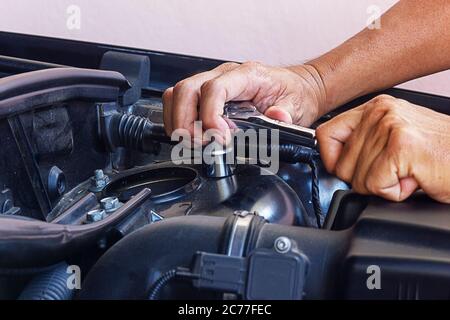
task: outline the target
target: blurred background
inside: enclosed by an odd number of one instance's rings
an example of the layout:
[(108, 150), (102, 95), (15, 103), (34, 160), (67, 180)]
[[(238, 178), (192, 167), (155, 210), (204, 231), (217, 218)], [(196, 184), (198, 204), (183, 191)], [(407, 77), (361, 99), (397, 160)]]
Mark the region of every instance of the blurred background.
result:
[[(318, 56), (336, 46), (366, 26), (376, 15), (385, 11), (397, 0), (0, 0), (0, 30), (111, 44), (229, 60), (240, 61), (254, 60), (275, 65), (285, 65), (296, 64)], [(450, 71), (417, 80), (401, 86), (411, 89), (450, 96)]]

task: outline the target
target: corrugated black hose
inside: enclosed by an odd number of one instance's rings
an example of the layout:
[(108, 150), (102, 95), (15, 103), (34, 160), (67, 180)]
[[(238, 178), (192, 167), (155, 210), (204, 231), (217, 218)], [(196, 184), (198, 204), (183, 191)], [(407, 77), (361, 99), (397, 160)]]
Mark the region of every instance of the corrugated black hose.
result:
[(71, 300), (75, 291), (71, 289), (67, 286), (67, 281), (70, 275), (67, 271), (68, 263), (62, 262), (49, 270), (38, 274), (31, 280), (18, 298), (20, 300)]

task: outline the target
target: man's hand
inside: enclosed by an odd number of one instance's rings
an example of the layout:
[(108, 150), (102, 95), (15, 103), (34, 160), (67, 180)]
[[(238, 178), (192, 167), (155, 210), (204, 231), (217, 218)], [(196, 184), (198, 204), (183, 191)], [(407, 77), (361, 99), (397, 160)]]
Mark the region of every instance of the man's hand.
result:
[(263, 113), (269, 117), (285, 122), (299, 124), (306, 126), (314, 122), (322, 114), (322, 106), (325, 102), (325, 90), (319, 74), (312, 66), (299, 66), (292, 68), (269, 67), (255, 62), (249, 62), (241, 65), (236, 63), (226, 63), (213, 70), (196, 75), (180, 82), (174, 87), (167, 90), (163, 95), (164, 111), (164, 122), (167, 134), (170, 135), (176, 129), (187, 129), (193, 136), (194, 130), (194, 122), (200, 119), (203, 123), (203, 130), (216, 129), (223, 131), (229, 128), (228, 123), (221, 117), (225, 103), (229, 101), (251, 101)]
[(390, 96), (380, 96), (367, 103), (340, 115), (318, 128), (317, 133), (323, 162), (328, 171), (335, 174), (344, 181), (351, 183), (355, 191), (364, 194), (373, 194), (395, 201), (401, 201), (409, 197), (416, 189), (421, 188), (431, 197), (441, 202), (450, 203), (450, 117)]

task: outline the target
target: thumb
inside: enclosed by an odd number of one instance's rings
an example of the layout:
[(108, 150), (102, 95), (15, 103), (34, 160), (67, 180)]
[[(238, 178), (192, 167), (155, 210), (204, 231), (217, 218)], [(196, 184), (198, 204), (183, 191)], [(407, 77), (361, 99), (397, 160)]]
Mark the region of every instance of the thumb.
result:
[(416, 191), (419, 186), (417, 181), (413, 176), (408, 176), (404, 169), (404, 164), (399, 168), (387, 152), (383, 152), (372, 164), (366, 179), (366, 184), (370, 192), (376, 195), (392, 201), (403, 201)]
[(264, 115), (272, 119), (278, 120), (287, 123), (291, 124), (293, 123), (293, 119), (290, 113), (285, 108), (277, 106), (271, 106), (273, 107), (269, 107), (265, 112)]
[(393, 201), (403, 201), (416, 191), (418, 187), (417, 181), (413, 177), (404, 178), (399, 180), (398, 182), (391, 186), (380, 189), (379, 193), (377, 195)]

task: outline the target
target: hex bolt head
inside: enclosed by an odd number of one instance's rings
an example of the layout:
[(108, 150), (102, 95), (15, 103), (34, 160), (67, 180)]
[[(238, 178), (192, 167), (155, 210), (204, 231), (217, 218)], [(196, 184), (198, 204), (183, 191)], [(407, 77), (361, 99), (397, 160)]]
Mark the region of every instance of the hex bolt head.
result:
[(100, 200), (101, 207), (107, 212), (105, 213), (110, 213), (116, 211), (119, 207), (120, 209), (121, 204), (118, 199), (117, 197), (108, 197)]
[(91, 177), (91, 184), (90, 191), (97, 192), (103, 190), (109, 181), (109, 177), (108, 176), (104, 174), (103, 170), (99, 169), (94, 171), (94, 175), (95, 176)]
[(105, 210), (101, 209), (90, 210), (86, 215), (86, 222), (88, 223), (92, 223), (100, 221), (105, 218), (106, 214)]
[(292, 243), (290, 239), (286, 237), (283, 236), (276, 239), (274, 245), (275, 250), (279, 253), (285, 253), (289, 252), (292, 246)]
[(98, 179), (99, 180), (104, 178), (104, 174), (103, 170), (99, 169), (97, 171), (96, 169), (94, 173), (95, 179)]

